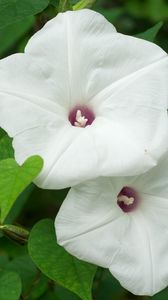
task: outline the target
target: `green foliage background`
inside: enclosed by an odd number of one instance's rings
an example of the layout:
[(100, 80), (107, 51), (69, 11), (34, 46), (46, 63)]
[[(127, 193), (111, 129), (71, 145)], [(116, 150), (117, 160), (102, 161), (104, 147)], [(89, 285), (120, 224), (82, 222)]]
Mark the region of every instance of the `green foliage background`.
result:
[[(0, 300), (80, 300), (113, 300), (149, 299), (145, 297), (137, 297), (124, 290), (108, 271), (98, 267), (96, 273), (96, 267), (78, 260), (74, 258), (57, 245), (53, 225), (53, 221), (68, 190), (55, 191), (41, 190), (31, 183), (40, 171), (42, 167), (42, 162), (39, 157), (32, 157), (20, 168), (13, 159), (14, 155), (11, 140), (1, 128), (0, 130), (0, 206), (1, 210), (0, 241)], [(25, 46), (30, 37), (44, 25), (47, 21), (55, 16), (58, 11), (64, 11), (68, 9), (78, 9), (86, 6), (90, 7), (93, 0), (69, 1), (63, 0), (10, 0), (0, 0), (0, 58), (18, 52), (23, 52)], [(92, 8), (101, 13), (111, 22), (115, 25), (118, 31), (126, 34), (135, 35), (148, 40), (154, 41), (168, 52), (168, 4), (163, 0), (96, 0)], [(163, 300), (168, 298), (168, 288), (150, 299), (156, 300)]]

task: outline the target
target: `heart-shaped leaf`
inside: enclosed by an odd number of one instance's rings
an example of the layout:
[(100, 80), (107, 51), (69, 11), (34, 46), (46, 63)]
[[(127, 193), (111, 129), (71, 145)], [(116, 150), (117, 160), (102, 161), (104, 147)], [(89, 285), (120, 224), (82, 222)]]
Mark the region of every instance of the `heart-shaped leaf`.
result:
[(79, 260), (72, 256), (68, 253), (61, 247), (57, 244), (56, 239), (53, 221), (47, 219), (39, 222), (35, 225), (30, 234), (29, 241), (28, 245), (29, 253), (34, 262), (41, 271), (47, 276), (51, 279), (55, 281), (66, 288), (75, 293), (84, 300), (91, 300), (91, 289), (94, 276), (96, 271), (96, 267), (92, 265), (85, 262)]
[(0, 126), (0, 139), (7, 134)]
[(9, 159), (1, 160), (0, 163), (0, 207), (1, 211), (0, 220), (3, 223), (10, 210), (14, 203), (17, 198), (21, 193), (37, 176), (41, 170), (43, 165), (43, 159), (38, 156), (33, 156), (29, 158), (28, 158), (22, 166), (19, 166), (14, 159)]
[(14, 156), (14, 151), (12, 145), (12, 139), (6, 134), (4, 135), (0, 138), (0, 160), (8, 158), (13, 158)]

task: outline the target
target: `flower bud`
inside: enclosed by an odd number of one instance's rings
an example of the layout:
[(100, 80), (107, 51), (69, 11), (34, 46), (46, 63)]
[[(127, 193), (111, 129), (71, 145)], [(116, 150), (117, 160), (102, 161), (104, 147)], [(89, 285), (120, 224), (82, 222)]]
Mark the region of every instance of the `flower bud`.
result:
[(26, 244), (29, 236), (29, 232), (25, 229), (21, 227), (17, 227), (19, 226), (8, 224), (10, 225), (1, 225), (0, 228), (4, 234), (5, 235), (11, 239), (17, 242), (18, 243), (23, 245)]

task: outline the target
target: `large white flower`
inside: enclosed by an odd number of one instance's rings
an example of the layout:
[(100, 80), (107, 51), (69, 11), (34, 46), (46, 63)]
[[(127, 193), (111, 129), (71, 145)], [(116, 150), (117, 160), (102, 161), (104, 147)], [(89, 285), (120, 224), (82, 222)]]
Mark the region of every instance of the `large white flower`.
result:
[(112, 25), (102, 16), (90, 10), (82, 10), (75, 12), (67, 12), (59, 15), (45, 25), (46, 26), (31, 38), (23, 54), (13, 55), (0, 61), (0, 124), (14, 139), (13, 144), (17, 161), (21, 164), (29, 155), (38, 154), (44, 158), (45, 167), (35, 183), (44, 188), (61, 188), (74, 185), (83, 181), (101, 176), (136, 175), (153, 167), (168, 147), (168, 124), (167, 111), (168, 89), (167, 81), (168, 73), (168, 57), (164, 51), (152, 43), (118, 33)]
[(153, 295), (168, 285), (168, 159), (145, 174), (140, 176), (128, 177), (100, 178), (77, 186), (71, 189), (58, 214), (55, 223), (58, 242), (72, 254), (81, 259), (109, 269), (114, 276), (120, 281), (121, 285), (133, 293), (143, 295)]

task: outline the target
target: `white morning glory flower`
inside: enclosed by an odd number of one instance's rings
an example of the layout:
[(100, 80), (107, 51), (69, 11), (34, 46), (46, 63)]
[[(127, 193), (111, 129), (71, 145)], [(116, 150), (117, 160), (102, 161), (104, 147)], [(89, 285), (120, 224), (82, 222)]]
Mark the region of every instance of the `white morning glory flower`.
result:
[(62, 188), (75, 185), (83, 181), (102, 176), (136, 175), (153, 167), (168, 148), (168, 124), (167, 111), (168, 89), (167, 81), (168, 73), (168, 56), (160, 47), (143, 40), (117, 33), (114, 27), (101, 15), (90, 10), (83, 10), (79, 11), (62, 13), (48, 23), (30, 39), (24, 54), (15, 54), (0, 61), (0, 126), (5, 129), (14, 140), (13, 144), (15, 151), (16, 160), (21, 164), (29, 155), (40, 154), (44, 160), (44, 168), (36, 182), (41, 188)]
[(139, 295), (153, 295), (168, 285), (168, 159), (145, 174), (139, 176), (131, 177), (100, 178), (96, 180), (89, 181), (72, 188), (63, 203), (55, 222), (57, 237), (59, 244), (63, 246), (67, 251), (81, 259), (109, 269), (114, 276), (120, 281), (121, 285), (133, 293)]

